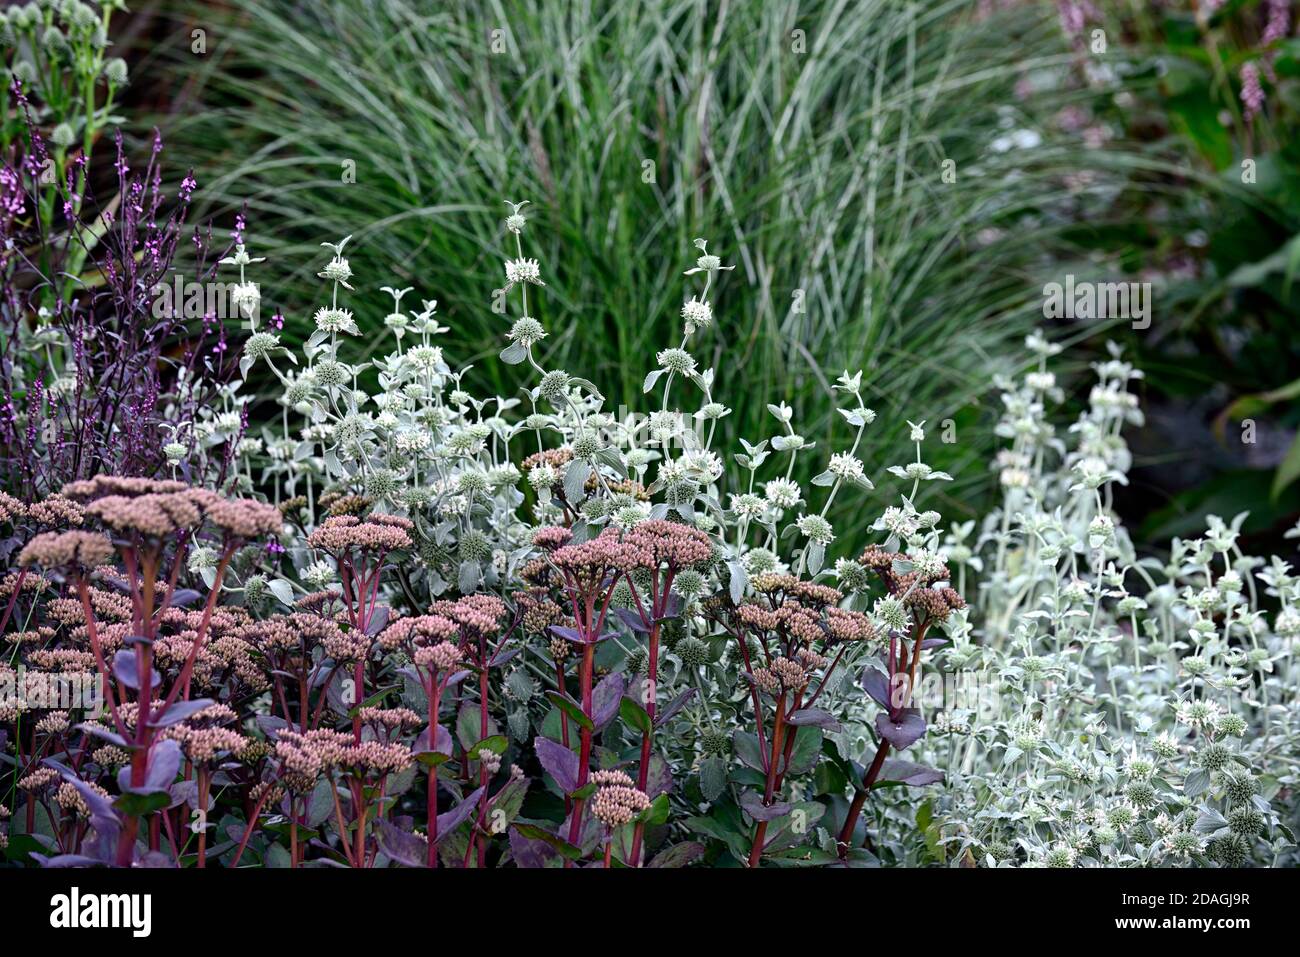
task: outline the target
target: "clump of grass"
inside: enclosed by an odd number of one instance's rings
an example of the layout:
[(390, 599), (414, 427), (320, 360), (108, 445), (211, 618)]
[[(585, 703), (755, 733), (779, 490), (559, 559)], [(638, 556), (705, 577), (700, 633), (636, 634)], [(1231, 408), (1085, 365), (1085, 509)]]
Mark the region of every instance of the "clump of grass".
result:
[[(553, 271), (537, 319), (570, 318), (544, 348), (546, 362), (597, 369), (594, 380), (615, 409), (640, 395), (640, 365), (621, 361), (663, 342), (678, 321), (677, 264), (697, 236), (711, 236), (739, 270), (716, 304), (734, 323), (722, 334), (734, 357), (718, 374), (744, 384), (723, 439), (757, 435), (769, 401), (799, 402), (817, 428), (846, 433), (822, 369), (865, 368), (864, 395), (893, 423), (910, 414), (953, 426), (936, 464), (956, 475), (950, 506), (962, 510), (990, 449), (972, 427), (988, 373), (1013, 367), (1008, 358), (1039, 315), (1039, 284), (1029, 278), (1063, 243), (1063, 230), (1080, 211), (1080, 196), (1063, 205), (1059, 176), (1085, 165), (1114, 166), (1109, 152), (1082, 154), (1054, 133), (1055, 94), (1025, 94), (1029, 78), (1065, 76), (1071, 56), (1049, 8), (987, 17), (969, 0), (929, 4), (871, 2), (702, 6), (664, 3), (427, 9), (397, 0), (299, 5), (253, 0), (207, 31), (212, 45), (203, 61), (183, 47), (173, 61), (191, 98), (178, 102), (171, 141), (197, 167), (208, 212), (228, 215), (245, 202), (258, 237), (276, 236), (278, 262), (298, 264), (286, 287), (268, 294), (285, 309), (287, 345), (308, 337), (316, 236), (355, 234), (350, 253), (359, 273), (382, 276), (401, 263), (400, 283), (439, 290), (459, 355), (495, 354), (506, 323), (486, 291), (500, 285), (500, 196), (512, 190), (530, 195)], [(467, 381), (489, 392), (512, 388), (496, 363), (479, 362)], [(905, 453), (905, 429), (873, 435), (871, 454)], [(362, 329), (381, 329), (380, 310), (357, 313)], [(1097, 191), (1124, 177), (1100, 171)]]

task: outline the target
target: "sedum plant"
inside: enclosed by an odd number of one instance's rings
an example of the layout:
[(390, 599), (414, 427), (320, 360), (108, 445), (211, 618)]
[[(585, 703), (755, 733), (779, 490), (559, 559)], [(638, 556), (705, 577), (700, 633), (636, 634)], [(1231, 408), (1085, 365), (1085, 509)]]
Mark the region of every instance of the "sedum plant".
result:
[[(388, 289), (390, 354), (360, 361), (347, 240), (328, 245), (316, 331), (296, 354), (260, 318), (253, 256), (240, 244), (228, 258), (246, 327), (239, 372), (262, 362), (280, 385), (273, 396), (251, 396), (233, 382), (223, 408), (194, 416), (196, 434), (273, 407), (259, 439), (237, 444), (232, 467), (245, 499), (179, 483), (98, 477), (31, 500), (0, 498), (0, 517), (21, 562), (0, 584), (7, 678), (26, 689), (65, 669), (96, 676), (113, 695), (108, 718), (76, 704), (46, 714), (25, 695), (1, 700), (9, 857), (16, 861), (303, 867), (1044, 866), (1294, 864), (1296, 720), (1294, 642), (1300, 631), (1300, 585), (1286, 561), (1245, 556), (1234, 521), (1213, 520), (1202, 539), (1173, 542), (1167, 555), (1137, 555), (1112, 506), (1131, 463), (1122, 430), (1142, 415), (1131, 388), (1141, 375), (1117, 353), (1099, 365), (1087, 407), (1067, 431), (1052, 424), (1062, 396), (1049, 361), (1060, 349), (1035, 333), (1023, 377), (999, 379), (1003, 414), (992, 430), (1003, 446), (990, 468), (1002, 502), (979, 523), (949, 524), (933, 505), (949, 475), (929, 465), (926, 421), (907, 422), (908, 462), (865, 463), (858, 454), (877, 416), (864, 402), (864, 373), (844, 371), (835, 386), (847, 441), (804, 435), (793, 407), (773, 403), (769, 429), (730, 448), (719, 445), (728, 367), (701, 362), (719, 325), (711, 300), (735, 276), (702, 239), (685, 274), (679, 330), (643, 374), (644, 410), (611, 410), (591, 381), (551, 365), (537, 347), (552, 333), (534, 316), (547, 274), (527, 246), (526, 204), (508, 203), (501, 302), (509, 304), (501, 362), (520, 374), (521, 398), (474, 398), (439, 346), (435, 302), (403, 312), (407, 289)], [(872, 544), (848, 555), (831, 517), (848, 500)], [(147, 673), (162, 696), (142, 723), (125, 707)], [(897, 482), (898, 497), (881, 500), (871, 476)]]

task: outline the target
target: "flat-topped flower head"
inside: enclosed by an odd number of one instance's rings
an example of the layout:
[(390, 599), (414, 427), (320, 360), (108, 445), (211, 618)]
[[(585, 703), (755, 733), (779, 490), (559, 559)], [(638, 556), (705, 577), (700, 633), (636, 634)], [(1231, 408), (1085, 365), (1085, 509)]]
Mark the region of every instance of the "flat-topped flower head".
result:
[[(134, 533), (152, 538), (159, 538), (178, 531), (195, 528), (206, 519), (233, 538), (249, 539), (278, 534), (283, 526), (281, 514), (275, 506), (251, 499), (228, 498), (206, 489), (191, 487), (181, 482), (102, 476), (94, 479), (70, 483), (65, 487), (61, 496), (47, 500), (47, 508), (53, 514), (94, 518), (119, 533)], [(84, 501), (84, 512), (76, 512)]]
[(490, 636), (499, 632), (508, 619), (508, 609), (500, 599), (489, 595), (475, 594), (453, 601), (435, 602), (431, 609), (432, 614), (444, 617), (456, 623), (467, 636)]
[(416, 648), (413, 654), (413, 660), (416, 665), (427, 669), (445, 673), (453, 670), (460, 664), (463, 658), (463, 654), (458, 645), (448, 641), (443, 641), (436, 644)]
[(629, 824), (651, 805), (648, 795), (636, 787), (629, 776), (619, 771), (596, 771), (591, 776), (591, 781), (598, 786), (591, 802), (591, 814), (606, 827), (612, 829)]
[(133, 497), (150, 494), (180, 493), (189, 490), (190, 486), (183, 482), (168, 480), (157, 480), (145, 478), (102, 475), (91, 479), (75, 481), (65, 485), (61, 491), (64, 496), (83, 503), (107, 496)]
[(239, 629), (238, 636), (258, 649), (262, 654), (273, 657), (282, 653), (309, 655), (317, 647), (326, 648), (326, 654), (341, 653), (347, 658), (352, 642), (337, 622), (329, 618), (299, 610), (287, 616), (281, 615), (250, 622)]
[(184, 529), (192, 529), (201, 523), (203, 514), (192, 493), (187, 487), (184, 491), (140, 494), (135, 496), (107, 495), (95, 499), (87, 505), (87, 514), (120, 533), (136, 533), (148, 537), (159, 538)]
[(193, 724), (187, 721), (166, 728), (160, 736), (165, 740), (176, 740), (187, 760), (193, 764), (214, 765), (233, 755), (237, 755), (249, 745), (250, 739), (233, 729), (214, 724)]
[(225, 498), (208, 492), (201, 500), (207, 519), (214, 525), (233, 537), (241, 539), (251, 539), (276, 536), (283, 527), (283, 519), (278, 508), (271, 504), (244, 498)]
[(829, 636), (836, 641), (849, 642), (870, 641), (878, 637), (879, 633), (871, 618), (867, 614), (835, 607), (827, 609), (826, 628)]
[(782, 656), (774, 658), (770, 666), (756, 669), (753, 674), (754, 682), (764, 691), (775, 696), (790, 690), (799, 691), (809, 684), (809, 673), (801, 662)]
[(282, 730), (277, 734), (274, 754), (280, 766), (281, 781), (292, 791), (300, 794), (311, 790), (321, 775), (343, 763), (353, 742), (353, 735), (326, 729), (318, 729), (305, 732)]
[(435, 645), (451, 641), (458, 638), (458, 628), (456, 623), (449, 618), (442, 615), (424, 615), (402, 618), (388, 625), (378, 636), (379, 645), (386, 650), (392, 650), (404, 646), (410, 649)]
[(361, 707), (359, 714), (363, 724), (391, 732), (419, 728), (425, 720), (421, 716), (411, 709), (403, 707), (393, 708), (371, 707)]
[(14, 524), (27, 516), (27, 507), (21, 501), (6, 493), (0, 492), (0, 523)]
[(675, 522), (655, 519), (642, 522), (630, 529), (624, 536), (624, 540), (649, 553), (655, 566), (666, 566), (675, 570), (685, 568), (693, 564), (707, 561), (713, 556), (713, 546), (708, 535), (698, 529)]
[(19, 553), (18, 562), (20, 566), (38, 565), (45, 568), (61, 568), (75, 566), (83, 568), (93, 568), (108, 563), (114, 552), (112, 544), (104, 535), (85, 531), (69, 531), (65, 532), (47, 532), (35, 536)]
[(413, 763), (414, 757), (408, 745), (397, 742), (385, 743), (375, 740), (367, 740), (344, 748), (336, 763), (341, 768), (363, 774), (367, 773), (382, 776), (400, 773)]
[(361, 520), (351, 515), (330, 517), (308, 536), (307, 545), (336, 555), (352, 550), (382, 552), (409, 548), (413, 542), (406, 529), (384, 521)]
[(604, 585), (610, 577), (638, 569), (648, 569), (657, 566), (653, 552), (642, 543), (621, 538), (617, 529), (606, 529), (597, 537), (584, 542), (569, 544), (555, 550), (548, 561), (575, 583), (579, 591), (586, 592)]
[(755, 576), (751, 583), (756, 592), (797, 600), (801, 603), (816, 608), (839, 604), (843, 599), (842, 593), (835, 588), (802, 580), (792, 575), (772, 573), (762, 573)]
[(572, 538), (572, 531), (561, 526), (546, 526), (535, 530), (532, 540), (534, 545), (546, 551), (553, 551), (568, 544)]

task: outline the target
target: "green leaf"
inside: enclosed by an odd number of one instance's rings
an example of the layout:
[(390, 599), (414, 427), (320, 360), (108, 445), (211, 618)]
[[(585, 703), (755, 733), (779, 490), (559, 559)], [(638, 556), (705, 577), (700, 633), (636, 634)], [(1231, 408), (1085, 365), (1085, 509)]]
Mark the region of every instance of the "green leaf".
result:
[(727, 773), (729, 763), (726, 758), (716, 755), (711, 755), (702, 760), (700, 766), (700, 784), (701, 792), (706, 801), (713, 802), (726, 791), (727, 783)]
[(292, 585), (290, 582), (282, 578), (278, 578), (268, 582), (268, 588), (277, 599), (286, 606), (292, 607), (294, 604), (294, 595)]
[(666, 822), (670, 814), (670, 804), (667, 794), (661, 794), (653, 800), (648, 808), (640, 814), (641, 820), (648, 826), (660, 825)]
[(538, 826), (517, 822), (514, 826), (518, 833), (527, 838), (541, 841), (549, 845), (565, 857), (571, 860), (579, 860), (582, 856), (582, 851), (573, 845)]
[(585, 496), (585, 485), (591, 470), (589, 465), (585, 460), (576, 459), (569, 464), (566, 471), (563, 484), (565, 496), (570, 503), (575, 505), (583, 500)]
[[(483, 739), (480, 734), (481, 724), (481, 717), (477, 704), (469, 702), (463, 702), (457, 716), (456, 729), (457, 738), (465, 752), (469, 752)], [(488, 723), (488, 738), (498, 734), (498, 730), (495, 720), (489, 716)]]
[(171, 796), (169, 791), (154, 791), (147, 793), (126, 792), (114, 800), (112, 805), (128, 816), (143, 816), (168, 807), (171, 803)]
[(488, 828), (495, 834), (503, 833), (519, 814), (529, 788), (529, 780), (525, 778), (512, 778), (490, 801), (487, 817)]
[(594, 730), (594, 722), (584, 714), (580, 705), (570, 697), (556, 690), (548, 690), (545, 696), (571, 719), (587, 730)]
[(1210, 783), (1210, 774), (1202, 769), (1196, 769), (1188, 774), (1184, 783), (1184, 792), (1187, 797), (1192, 798), (1196, 797), (1208, 790)]
[(764, 762), (764, 757), (761, 751), (757, 735), (749, 732), (736, 731), (733, 736), (733, 746), (736, 754), (744, 764), (753, 769), (761, 772), (765, 771)]
[(630, 698), (625, 697), (620, 700), (620, 715), (623, 722), (630, 727), (644, 735), (652, 732), (652, 722), (648, 714), (637, 702)]
[(486, 751), (496, 754), (503, 754), (508, 746), (508, 739), (502, 735), (492, 735), (476, 743), (468, 752), (468, 758), (477, 760), (482, 752)]
[(697, 833), (722, 841), (737, 860), (744, 861), (748, 858), (750, 837), (747, 831), (739, 831), (728, 826), (724, 821), (705, 816), (690, 817), (684, 822), (688, 828)]
[(672, 846), (659, 853), (646, 865), (650, 868), (674, 868), (683, 867), (702, 857), (705, 851), (704, 846), (697, 842), (684, 842)]
[(809, 727), (802, 727), (798, 731), (791, 754), (787, 774), (798, 774), (805, 773), (813, 768), (821, 757), (823, 734), (819, 728)]
[(1300, 476), (1300, 435), (1297, 435), (1283, 460), (1277, 468), (1271, 488), (1271, 498), (1275, 501), (1279, 498), (1283, 490)]

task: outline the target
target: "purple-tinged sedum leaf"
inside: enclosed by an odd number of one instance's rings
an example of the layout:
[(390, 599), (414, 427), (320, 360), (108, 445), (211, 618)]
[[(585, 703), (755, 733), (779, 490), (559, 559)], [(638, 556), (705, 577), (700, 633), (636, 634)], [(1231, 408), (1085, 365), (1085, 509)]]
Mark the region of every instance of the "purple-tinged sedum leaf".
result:
[(413, 834), (380, 817), (378, 821), (378, 842), (380, 850), (392, 860), (406, 867), (419, 868), (427, 867), (428, 851), (427, 843), (421, 840)]
[(178, 723), (211, 706), (215, 703), (212, 699), (196, 699), (189, 701), (178, 701), (172, 704), (158, 719), (150, 724), (155, 728), (164, 728)]
[(894, 718), (887, 712), (878, 713), (876, 720), (876, 729), (896, 750), (903, 751), (925, 735), (926, 728), (925, 721), (917, 709), (910, 708), (900, 711)]
[(617, 673), (606, 676), (593, 690), (592, 699), (592, 719), (595, 729), (600, 729), (609, 724), (618, 713), (620, 704), (625, 688), (625, 681), (623, 675)]
[[(140, 678), (138, 674), (138, 664), (136, 652), (128, 650), (119, 650), (114, 656), (112, 667), (114, 674), (125, 686), (135, 690), (140, 690)], [(162, 680), (157, 670), (151, 668), (151, 687), (155, 688), (159, 686)]]
[(740, 806), (753, 820), (761, 822), (770, 822), (786, 815), (792, 810), (794, 805), (778, 801), (768, 805), (763, 804), (762, 795), (753, 790), (747, 790), (741, 793)]
[(467, 820), (474, 812), (485, 788), (479, 787), (453, 808), (437, 816), (438, 840), (440, 841)]
[(652, 868), (677, 868), (686, 866), (702, 857), (706, 851), (703, 844), (696, 842), (684, 842), (672, 846), (662, 851), (653, 858), (646, 866)]
[(692, 699), (697, 693), (697, 688), (688, 688), (675, 697), (666, 707), (656, 715), (654, 722), (656, 728), (660, 727), (678, 713), (684, 705)]
[(909, 761), (892, 757), (884, 759), (879, 773), (878, 785), (894, 782), (909, 786), (918, 787), (940, 782), (945, 777), (942, 771)]
[(841, 730), (841, 724), (827, 711), (817, 708), (810, 708), (796, 711), (787, 716), (786, 720), (788, 724), (798, 727), (811, 726), (834, 732)]
[(571, 749), (544, 736), (539, 736), (534, 739), (534, 749), (539, 761), (548, 774), (554, 779), (563, 793), (568, 794), (577, 789), (579, 774), (579, 758)]

